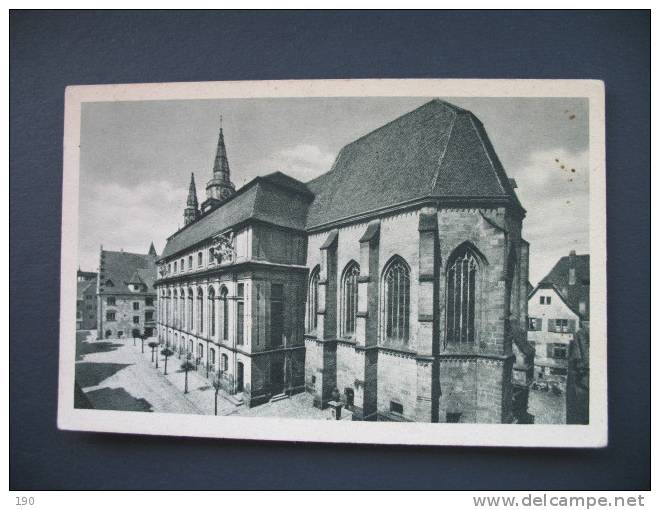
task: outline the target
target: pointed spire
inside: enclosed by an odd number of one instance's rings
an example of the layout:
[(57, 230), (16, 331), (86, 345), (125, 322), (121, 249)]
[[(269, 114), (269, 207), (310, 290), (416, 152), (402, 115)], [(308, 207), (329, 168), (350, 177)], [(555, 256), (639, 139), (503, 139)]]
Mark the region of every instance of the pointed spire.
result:
[(206, 186), (206, 191), (207, 199), (202, 205), (202, 209), (206, 212), (211, 209), (218, 206), (219, 203), (227, 199), (233, 195), (235, 191), (235, 187), (230, 178), (230, 171), (225, 144), (222, 121), (222, 114), (220, 117), (220, 127), (215, 158), (213, 168), (213, 174)]
[(220, 118), (220, 128), (213, 170), (214, 177), (220, 177), (223, 181), (230, 182), (230, 172), (222, 125), (222, 115)]
[(189, 187), (189, 191), (186, 205), (189, 207), (193, 207), (197, 210), (198, 204), (196, 190), (196, 186), (194, 176), (194, 171), (191, 175), (191, 179)]
[(191, 178), (187, 200), (186, 204), (186, 208), (184, 210), (184, 220), (185, 226), (193, 222), (200, 216), (196, 191), (196, 187), (194, 177), (194, 173), (191, 173)]
[(149, 249), (148, 254), (152, 256), (157, 256), (157, 253), (154, 245), (152, 240)]

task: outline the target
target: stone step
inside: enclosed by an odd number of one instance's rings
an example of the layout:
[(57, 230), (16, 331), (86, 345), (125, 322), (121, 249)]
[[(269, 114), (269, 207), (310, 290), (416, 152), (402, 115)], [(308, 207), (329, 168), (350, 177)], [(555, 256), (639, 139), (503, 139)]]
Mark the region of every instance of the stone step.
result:
[(277, 402), (277, 401), (289, 398), (287, 394), (283, 393), (282, 393), (272, 396), (269, 402)]
[(240, 394), (231, 395), (224, 393), (222, 394), (223, 398), (224, 398), (231, 403), (236, 406), (242, 406), (244, 402), (242, 393)]

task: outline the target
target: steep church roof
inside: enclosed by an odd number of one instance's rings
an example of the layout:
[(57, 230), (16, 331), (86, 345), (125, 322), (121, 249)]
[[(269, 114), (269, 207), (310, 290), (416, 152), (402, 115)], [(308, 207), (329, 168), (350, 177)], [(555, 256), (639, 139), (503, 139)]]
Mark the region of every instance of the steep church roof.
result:
[[(156, 257), (152, 255), (102, 250), (101, 255), (99, 282), (99, 294), (140, 294), (129, 290), (128, 283), (144, 283), (146, 286), (146, 293), (155, 293), (153, 285), (156, 278)], [(112, 282), (111, 286), (107, 285), (108, 281)]]
[(438, 99), (435, 99), (381, 127), (344, 147), (340, 152), (329, 172), (307, 183), (316, 196), (309, 210), (306, 228), (312, 228), (423, 198), (497, 200), (520, 206), (514, 191), (480, 121), (470, 112)]
[[(435, 99), (347, 145), (341, 150), (329, 172), (305, 184), (280, 172), (256, 178), (229, 197), (215, 204), (215, 209), (205, 210), (201, 217), (169, 237), (160, 260), (170, 257), (236, 225), (250, 219), (262, 220), (272, 224), (301, 230), (318, 228), (330, 223), (373, 214), (385, 209), (423, 199), (439, 199), (448, 203), (460, 202), (510, 204), (522, 209), (514, 190), (479, 120), (470, 112), (440, 100)], [(214, 167), (214, 175), (229, 173), (223, 134), (221, 129)]]

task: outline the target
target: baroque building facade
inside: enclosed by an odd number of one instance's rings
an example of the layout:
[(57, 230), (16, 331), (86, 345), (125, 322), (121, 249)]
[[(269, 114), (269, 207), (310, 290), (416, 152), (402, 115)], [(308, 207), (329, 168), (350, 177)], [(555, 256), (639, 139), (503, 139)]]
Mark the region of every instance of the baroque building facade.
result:
[[(225, 388), (254, 406), (287, 392), (306, 391), (312, 395), (313, 405), (323, 408), (339, 398), (356, 419), (440, 422), (528, 422), (527, 395), (533, 372), (533, 350), (527, 342), (527, 292), (529, 247), (521, 232), (525, 212), (479, 120), (470, 112), (435, 99), (344, 147), (328, 173), (304, 184), (279, 172), (255, 179), (234, 193), (221, 129), (212, 179), (207, 187), (207, 208), (199, 212), (192, 181), (185, 214), (187, 225), (170, 237), (159, 263), (158, 298), (160, 302), (159, 331), (162, 340), (183, 349), (222, 373)], [(226, 194), (217, 199), (214, 190), (221, 185)]]

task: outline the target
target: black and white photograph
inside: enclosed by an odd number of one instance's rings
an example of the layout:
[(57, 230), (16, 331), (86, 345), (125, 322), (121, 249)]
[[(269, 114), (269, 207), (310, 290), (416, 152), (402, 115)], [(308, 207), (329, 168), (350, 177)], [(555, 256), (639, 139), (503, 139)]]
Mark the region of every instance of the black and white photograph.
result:
[(601, 446), (606, 445), (606, 346), (603, 223), (594, 212), (604, 209), (603, 96), (602, 83), (584, 81), (360, 80), (339, 82), (249, 82), (237, 84), (166, 85), (70, 88), (67, 92), (65, 155), (65, 231), (73, 234), (63, 245), (60, 425), (64, 428), (228, 437), (376, 443)]

